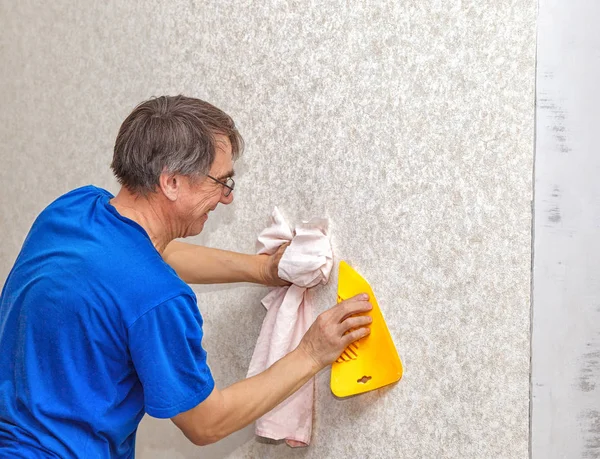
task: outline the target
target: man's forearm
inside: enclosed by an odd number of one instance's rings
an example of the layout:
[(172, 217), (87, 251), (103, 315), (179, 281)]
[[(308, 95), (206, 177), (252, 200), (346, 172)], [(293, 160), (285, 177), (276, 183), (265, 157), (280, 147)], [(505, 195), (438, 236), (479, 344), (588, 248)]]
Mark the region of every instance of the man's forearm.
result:
[(186, 283), (193, 284), (225, 283), (242, 282), (265, 283), (264, 274), (265, 264), (267, 260), (267, 256), (244, 254), (175, 241), (172, 241), (162, 254), (163, 258), (177, 273)]
[(225, 436), (247, 425), (270, 411), (298, 390), (312, 377), (319, 371), (315, 362), (300, 349), (296, 349), (263, 372), (251, 378), (237, 382), (222, 391), (228, 415), (223, 421), (222, 432)]
[(173, 420), (189, 439), (195, 443), (201, 445), (209, 444), (219, 440), (251, 423), (274, 408), (296, 391), (321, 369), (314, 359), (303, 349), (297, 348), (260, 374), (238, 382), (221, 391), (215, 389), (208, 398), (194, 409), (176, 416)]

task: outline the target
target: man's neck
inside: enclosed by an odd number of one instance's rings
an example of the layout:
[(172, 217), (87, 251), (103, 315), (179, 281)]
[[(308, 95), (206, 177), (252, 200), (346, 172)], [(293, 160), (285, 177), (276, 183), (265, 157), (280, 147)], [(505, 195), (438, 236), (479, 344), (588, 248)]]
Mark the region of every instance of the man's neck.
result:
[(146, 231), (157, 251), (162, 254), (167, 245), (176, 237), (176, 233), (169, 223), (173, 221), (166, 215), (164, 203), (161, 202), (161, 198), (166, 199), (159, 193), (152, 193), (146, 196), (132, 193), (123, 186), (117, 195), (110, 202), (119, 214), (136, 222)]

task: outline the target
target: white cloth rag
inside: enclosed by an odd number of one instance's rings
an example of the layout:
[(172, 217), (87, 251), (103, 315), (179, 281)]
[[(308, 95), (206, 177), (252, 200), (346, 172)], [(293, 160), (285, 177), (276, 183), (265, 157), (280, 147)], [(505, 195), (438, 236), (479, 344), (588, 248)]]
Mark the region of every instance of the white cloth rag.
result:
[[(328, 233), (328, 219), (316, 219), (297, 225), (293, 232), (276, 207), (272, 214), (271, 224), (259, 234), (257, 244), (258, 254), (274, 254), (282, 244), (291, 241), (280, 261), (278, 269), (279, 278), (292, 282), (291, 286), (273, 288), (261, 302), (267, 311), (248, 371), (248, 378), (267, 369), (274, 363), (296, 348), (313, 321), (313, 305), (309, 288), (327, 283), (333, 264), (333, 255)], [(277, 440), (285, 439), (289, 446), (308, 446), (311, 437), (314, 390), (314, 378), (312, 378), (295, 393), (256, 422), (256, 435)]]

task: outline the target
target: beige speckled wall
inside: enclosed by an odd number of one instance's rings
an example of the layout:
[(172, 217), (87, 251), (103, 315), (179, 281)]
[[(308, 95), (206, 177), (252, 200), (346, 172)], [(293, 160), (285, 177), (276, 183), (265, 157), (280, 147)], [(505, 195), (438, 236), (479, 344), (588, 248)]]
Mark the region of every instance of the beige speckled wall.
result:
[[(349, 2), (247, 1), (44, 2), (0, 1), (0, 90), (3, 98), (0, 113), (0, 222), (4, 240), (0, 247), (0, 280), (4, 281), (28, 228), (39, 211), (54, 198), (76, 186), (91, 183), (117, 191), (109, 170), (112, 145), (120, 122), (139, 101), (154, 95), (182, 93), (203, 98), (228, 111), (236, 120), (247, 142), (246, 154), (236, 167), (239, 177), (234, 204), (217, 212), (198, 242), (249, 253), (275, 204), (293, 222), (316, 216), (330, 217), (336, 258), (349, 260), (372, 284), (406, 368), (404, 377), (398, 385), (345, 400), (335, 400), (328, 388), (329, 371), (318, 375), (313, 444), (302, 451), (254, 440), (251, 428), (206, 449), (191, 446), (170, 422), (145, 419), (138, 435), (138, 458), (331, 458), (524, 458), (528, 456), (529, 358), (529, 307), (536, 8), (534, 0), (426, 0)], [(206, 345), (216, 381), (222, 387), (244, 377), (264, 313), (259, 302), (266, 288), (239, 286), (196, 288), (206, 324)], [(316, 294), (320, 311), (334, 304), (336, 277)]]

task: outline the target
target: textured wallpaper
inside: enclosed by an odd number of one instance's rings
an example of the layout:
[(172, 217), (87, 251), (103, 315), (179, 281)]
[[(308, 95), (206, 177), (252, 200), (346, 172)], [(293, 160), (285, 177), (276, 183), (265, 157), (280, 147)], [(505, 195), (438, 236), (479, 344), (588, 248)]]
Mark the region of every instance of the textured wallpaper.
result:
[[(144, 419), (138, 437), (138, 458), (319, 458), (342, 457), (391, 458), (527, 458), (528, 452), (529, 369), (529, 299), (535, 60), (535, 4), (533, 0), (460, 1), (423, 0), (350, 2), (242, 1), (57, 2), (45, 3), (0, 1), (0, 88), (3, 98), (0, 120), (1, 183), (0, 222), (4, 238), (0, 250), (0, 279), (4, 281), (28, 229), (38, 212), (54, 198), (76, 186), (91, 183), (118, 191), (109, 169), (113, 144), (120, 122), (138, 102), (154, 95), (183, 93), (210, 101), (232, 114), (247, 142), (246, 154), (236, 163), (237, 185), (234, 204), (216, 211), (196, 242), (249, 253), (275, 204), (291, 223), (321, 215), (330, 219), (336, 260), (346, 259), (371, 283), (405, 366), (404, 378), (394, 386), (345, 400), (335, 399), (329, 389), (329, 371), (318, 374), (314, 432), (311, 447), (299, 450), (255, 440), (251, 427), (211, 447), (194, 448), (169, 421)], [(264, 314), (260, 299), (268, 291), (260, 286), (238, 285), (196, 288), (205, 323), (206, 347), (217, 384), (222, 387), (244, 378)], [(316, 293), (319, 312), (335, 303), (336, 275)]]

